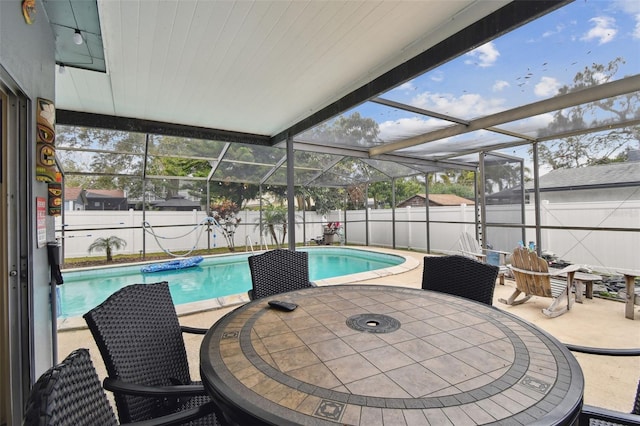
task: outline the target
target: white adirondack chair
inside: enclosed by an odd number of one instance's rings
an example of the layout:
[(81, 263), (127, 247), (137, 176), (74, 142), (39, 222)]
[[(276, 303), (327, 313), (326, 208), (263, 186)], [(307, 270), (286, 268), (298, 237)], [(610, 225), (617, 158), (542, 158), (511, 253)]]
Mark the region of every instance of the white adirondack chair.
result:
[(509, 270), (506, 264), (506, 256), (510, 254), (510, 253), (502, 251), (490, 249), (483, 249), (478, 241), (470, 234), (465, 232), (460, 235), (460, 251), (464, 256), (476, 259), (487, 264), (487, 253), (497, 253), (499, 256), (499, 265), (495, 265), (499, 267), (499, 283), (504, 286), (504, 276)]
[[(560, 270), (550, 272), (546, 261), (524, 247), (519, 247), (514, 250), (511, 259), (511, 263), (509, 267), (514, 275), (516, 283), (516, 288), (511, 296), (507, 299), (499, 299), (500, 302), (509, 305), (516, 305), (524, 303), (533, 296), (553, 298), (551, 305), (547, 308), (542, 310), (543, 314), (549, 317), (556, 317), (568, 311), (572, 307), (575, 297), (571, 290), (575, 273), (580, 269), (580, 265), (570, 265)], [(521, 299), (516, 299), (521, 293), (525, 293)], [(562, 276), (562, 279), (555, 278)]]

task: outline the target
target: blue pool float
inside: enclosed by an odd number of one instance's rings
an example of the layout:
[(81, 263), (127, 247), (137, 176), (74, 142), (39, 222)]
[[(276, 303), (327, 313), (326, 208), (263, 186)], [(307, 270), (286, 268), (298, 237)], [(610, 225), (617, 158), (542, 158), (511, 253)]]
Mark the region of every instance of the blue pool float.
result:
[(168, 262), (158, 263), (147, 265), (142, 267), (141, 270), (142, 273), (148, 273), (180, 269), (188, 268), (196, 266), (203, 261), (203, 256), (195, 256), (193, 257), (173, 260)]

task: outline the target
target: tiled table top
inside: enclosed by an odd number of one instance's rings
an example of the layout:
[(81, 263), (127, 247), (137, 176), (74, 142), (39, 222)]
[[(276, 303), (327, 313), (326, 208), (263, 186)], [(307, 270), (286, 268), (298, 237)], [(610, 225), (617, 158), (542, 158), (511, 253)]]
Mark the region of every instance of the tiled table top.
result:
[[(584, 382), (580, 367), (569, 351), (552, 337), (526, 322), (492, 307), (435, 292), (397, 287), (340, 285), (307, 289), (258, 300), (244, 305), (223, 318), (207, 333), (201, 347), (201, 373), (206, 387), (231, 418), (240, 424), (308, 424), (389, 425), (450, 424), (560, 424), (572, 421), (581, 407)], [(274, 299), (290, 301), (300, 305), (293, 312), (283, 312), (269, 308), (267, 302)]]

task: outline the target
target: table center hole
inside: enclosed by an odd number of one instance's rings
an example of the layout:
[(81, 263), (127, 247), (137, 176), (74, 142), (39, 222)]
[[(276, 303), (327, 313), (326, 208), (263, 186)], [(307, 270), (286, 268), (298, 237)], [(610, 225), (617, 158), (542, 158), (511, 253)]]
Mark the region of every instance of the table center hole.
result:
[(390, 333), (400, 328), (400, 322), (394, 318), (386, 315), (373, 313), (365, 313), (363, 314), (357, 314), (347, 318), (346, 325), (351, 328), (358, 331), (373, 333)]

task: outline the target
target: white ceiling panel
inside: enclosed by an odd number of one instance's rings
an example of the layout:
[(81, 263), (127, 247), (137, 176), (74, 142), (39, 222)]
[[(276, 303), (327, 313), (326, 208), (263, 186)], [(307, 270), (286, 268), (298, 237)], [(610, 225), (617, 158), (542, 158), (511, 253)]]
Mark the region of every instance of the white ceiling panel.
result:
[(57, 76), (57, 109), (112, 115), (264, 135), (274, 135), (289, 127), (508, 3), (508, 1), (436, 0), (409, 1), (241, 1), (98, 0), (98, 5), (108, 73), (88, 77), (85, 71), (69, 68), (67, 73)]
[(74, 105), (74, 110), (79, 111), (100, 111), (101, 114), (111, 115), (115, 115), (115, 111), (111, 83), (111, 79), (104, 73), (81, 69), (66, 67), (63, 75), (57, 73), (56, 84), (56, 104), (63, 98), (65, 104)]

